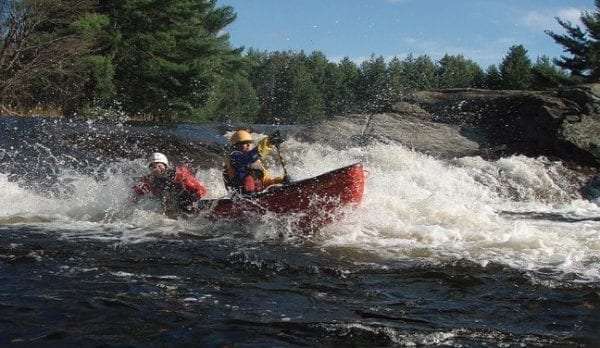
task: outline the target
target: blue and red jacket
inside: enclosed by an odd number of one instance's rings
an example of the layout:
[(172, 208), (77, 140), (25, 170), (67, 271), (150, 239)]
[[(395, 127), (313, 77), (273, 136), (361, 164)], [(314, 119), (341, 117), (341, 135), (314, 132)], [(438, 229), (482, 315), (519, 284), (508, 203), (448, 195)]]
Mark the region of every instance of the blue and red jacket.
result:
[[(264, 138), (258, 142), (257, 146), (247, 152), (237, 151), (233, 151), (226, 159), (224, 165), (223, 178), (227, 189), (243, 193), (249, 193), (261, 191), (272, 185), (283, 183), (284, 178), (280, 176), (276, 177), (272, 177), (260, 161), (262, 157), (265, 157), (273, 150), (268, 138)], [(257, 166), (251, 166), (256, 162)]]

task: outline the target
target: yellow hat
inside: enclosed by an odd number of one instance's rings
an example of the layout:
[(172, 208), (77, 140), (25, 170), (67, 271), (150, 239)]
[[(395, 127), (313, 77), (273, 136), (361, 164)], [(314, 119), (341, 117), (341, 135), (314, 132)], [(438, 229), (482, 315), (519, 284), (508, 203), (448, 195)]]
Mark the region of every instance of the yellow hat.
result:
[(244, 130), (239, 130), (235, 132), (234, 132), (230, 139), (231, 144), (235, 145), (241, 142), (250, 142), (252, 141), (252, 137), (250, 133), (248, 131)]

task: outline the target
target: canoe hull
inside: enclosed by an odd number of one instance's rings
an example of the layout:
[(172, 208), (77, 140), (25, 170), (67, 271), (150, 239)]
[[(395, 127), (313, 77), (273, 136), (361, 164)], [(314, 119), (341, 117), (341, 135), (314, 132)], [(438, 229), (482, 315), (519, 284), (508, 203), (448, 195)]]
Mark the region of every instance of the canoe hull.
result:
[(285, 186), (272, 188), (268, 191), (237, 199), (220, 199), (213, 203), (209, 215), (212, 219), (235, 219), (260, 216), (269, 213), (273, 213), (279, 216), (288, 216), (293, 217), (294, 226), (306, 231), (317, 229), (338, 219), (342, 213), (344, 207), (358, 205), (362, 200), (364, 191), (365, 177), (362, 164), (358, 163), (311, 178), (295, 182)]

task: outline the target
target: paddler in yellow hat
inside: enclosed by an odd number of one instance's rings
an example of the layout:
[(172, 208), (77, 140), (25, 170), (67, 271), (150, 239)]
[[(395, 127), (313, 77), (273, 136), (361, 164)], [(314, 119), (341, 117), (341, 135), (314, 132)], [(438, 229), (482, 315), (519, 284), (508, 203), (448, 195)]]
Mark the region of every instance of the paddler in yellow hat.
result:
[(260, 159), (270, 154), (274, 146), (279, 146), (283, 141), (278, 132), (262, 139), (254, 147), (252, 136), (248, 130), (241, 129), (234, 132), (230, 138), (230, 142), (234, 149), (225, 160), (223, 176), (225, 183), (227, 189), (242, 193), (250, 193), (262, 191), (272, 185), (284, 183), (288, 181), (287, 175), (275, 177), (270, 176)]

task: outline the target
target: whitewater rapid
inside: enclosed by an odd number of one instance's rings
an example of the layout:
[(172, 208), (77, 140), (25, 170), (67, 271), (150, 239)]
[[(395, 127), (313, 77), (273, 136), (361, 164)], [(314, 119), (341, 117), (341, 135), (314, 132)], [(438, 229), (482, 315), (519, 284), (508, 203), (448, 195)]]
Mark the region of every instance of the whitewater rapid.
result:
[[(363, 203), (356, 209), (348, 211), (344, 219), (325, 228), (310, 238), (311, 242), (329, 250), (348, 249), (371, 255), (374, 261), (380, 259), (406, 260), (435, 264), (466, 260), (485, 266), (491, 263), (499, 264), (529, 273), (533, 278), (585, 283), (600, 282), (600, 206), (578, 198), (562, 164), (545, 159), (516, 156), (489, 161), (473, 156), (445, 162), (398, 145), (375, 144), (340, 151), (323, 144), (309, 144), (290, 139), (281, 147), (290, 175), (295, 179), (308, 178), (351, 163), (363, 162), (367, 171), (367, 184)], [(103, 166), (101, 173), (85, 174), (66, 168), (57, 171), (61, 189), (45, 190), (39, 186), (30, 187), (6, 174), (0, 174), (3, 199), (0, 199), (0, 228), (26, 226), (44, 231), (60, 231), (61, 237), (77, 239), (87, 238), (109, 240), (119, 243), (136, 243), (182, 233), (206, 236), (218, 230), (212, 222), (201, 218), (189, 220), (171, 220), (157, 213), (150, 201), (134, 207), (130, 201), (131, 187), (145, 171), (144, 159), (122, 160)], [(198, 168), (197, 176), (210, 190), (209, 199), (225, 195), (220, 168)], [(263, 223), (251, 229), (256, 239), (276, 239), (281, 237), (280, 225), (271, 225), (266, 217)], [(280, 239), (282, 243), (297, 242), (289, 230), (288, 238)], [(276, 162), (270, 161), (275, 175), (282, 171)]]

